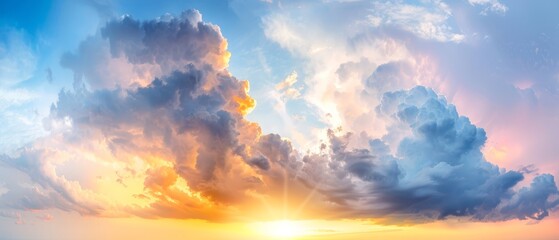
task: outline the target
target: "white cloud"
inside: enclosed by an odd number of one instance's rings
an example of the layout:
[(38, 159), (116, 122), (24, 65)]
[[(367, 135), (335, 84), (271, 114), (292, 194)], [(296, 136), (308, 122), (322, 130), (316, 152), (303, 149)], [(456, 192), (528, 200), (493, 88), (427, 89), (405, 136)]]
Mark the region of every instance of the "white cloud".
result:
[(292, 71), (283, 81), (279, 83), (274, 87), (279, 91), (287, 89), (294, 85), (297, 81), (297, 79), (298, 75), (296, 71)]
[(500, 2), (499, 0), (468, 0), (468, 2), (472, 5), (476, 5), (484, 7), (484, 9), (481, 13), (482, 15), (486, 15), (488, 11), (491, 11), (496, 13), (503, 14), (507, 12), (508, 11), (508, 7)]
[(299, 89), (292, 86), (298, 81), (298, 75), (296, 71), (293, 71), (281, 82), (277, 84), (276, 83), (275, 90), (278, 91), (284, 98), (289, 99), (293, 99), (298, 98), (302, 95), (301, 94)]
[(0, 88), (0, 127), (1, 125), (0, 132), (0, 154), (5, 153), (9, 153), (18, 148), (44, 134), (44, 132), (38, 113), (28, 105), (38, 98), (37, 94), (26, 89), (20, 88)]
[(20, 105), (29, 101), (36, 97), (33, 93), (25, 89), (18, 88), (16, 89), (4, 89), (0, 88), (0, 111), (7, 109), (8, 107)]
[[(379, 32), (372, 28), (368, 20), (375, 5), (355, 5), (351, 4), (335, 10), (337, 5), (327, 5), (347, 3), (326, 3), (326, 9), (330, 10), (330, 17), (323, 17), (320, 7), (300, 9), (296, 11), (279, 11), (263, 18), (264, 30), (267, 37), (295, 55), (303, 58), (305, 62), (305, 77), (298, 76), (298, 81), (302, 81), (306, 87), (305, 92), (300, 96), (320, 113), (321, 121), (333, 128), (342, 127), (346, 130), (356, 132), (365, 132), (369, 134), (382, 134), (382, 123), (377, 120), (372, 109), (379, 101), (381, 92), (364, 94), (366, 79), (370, 77), (378, 67), (388, 63), (399, 62), (405, 63), (406, 69), (400, 69), (377, 76), (378, 84), (382, 83), (386, 90), (409, 86), (435, 78), (427, 71), (419, 71), (419, 69), (426, 70), (430, 68), (430, 62), (412, 55), (403, 41), (397, 39), (384, 32)], [(390, 79), (403, 76), (407, 78), (400, 79), (398, 84), (380, 78)], [(331, 22), (332, 16), (340, 16)]]
[(317, 47), (311, 45), (313, 42), (307, 42), (304, 38), (300, 36), (298, 31), (303, 29), (293, 29), (296, 25), (288, 16), (279, 14), (274, 14), (264, 18), (263, 21), (265, 28), (264, 27), (265, 34), (268, 38), (276, 40), (282, 47), (294, 53), (301, 54), (306, 54), (312, 49)]
[(371, 14), (368, 18), (373, 26), (377, 27), (382, 25), (389, 26), (394, 26), (414, 34), (421, 38), (445, 42), (450, 41), (455, 42), (459, 42), (463, 40), (464, 36), (451, 27), (447, 21), (452, 14), (449, 8), (445, 3), (438, 1), (431, 2), (425, 6), (407, 4), (397, 1), (388, 1), (384, 2), (375, 2), (371, 10)]
[(0, 86), (13, 86), (32, 77), (37, 65), (37, 58), (33, 49), (27, 42), (26, 35), (23, 30), (9, 29), (0, 29), (0, 49)]

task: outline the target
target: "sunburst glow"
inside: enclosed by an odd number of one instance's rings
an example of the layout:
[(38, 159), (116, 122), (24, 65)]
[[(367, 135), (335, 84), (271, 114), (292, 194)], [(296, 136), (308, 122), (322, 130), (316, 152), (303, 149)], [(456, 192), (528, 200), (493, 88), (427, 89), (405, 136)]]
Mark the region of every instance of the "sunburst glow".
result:
[(298, 237), (304, 236), (310, 234), (309, 230), (304, 226), (306, 225), (303, 221), (281, 220), (276, 220), (278, 221), (273, 221), (256, 223), (253, 225), (254, 229), (263, 235), (268, 237), (280, 239), (292, 239)]

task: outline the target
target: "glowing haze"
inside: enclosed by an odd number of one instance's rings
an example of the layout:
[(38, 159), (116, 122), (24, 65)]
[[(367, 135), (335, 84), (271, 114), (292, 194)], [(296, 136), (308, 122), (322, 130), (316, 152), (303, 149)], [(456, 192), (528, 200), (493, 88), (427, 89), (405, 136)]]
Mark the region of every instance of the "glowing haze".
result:
[[(555, 100), (559, 100), (556, 61), (559, 55), (551, 43), (558, 38), (555, 26), (543, 25), (539, 31), (522, 33), (498, 28), (545, 11), (547, 3), (502, 3), (498, 1), (422, 2), (388, 1), (216, 1), (215, 5), (196, 2), (158, 4), (146, 1), (146, 7), (136, 8), (134, 2), (89, 1), (77, 2), (47, 2), (37, 13), (37, 19), (24, 20), (23, 4), (7, 1), (1, 9), (13, 12), (0, 19), (0, 94), (1, 127), (0, 184), (0, 239), (73, 239), (77, 238), (96, 239), (181, 238), (189, 231), (193, 239), (221, 239), (304, 238), (349, 239), (426, 237), (461, 238), (500, 236), (509, 239), (531, 237), (550, 239), (559, 234), (554, 227), (559, 200), (556, 148), (549, 144), (559, 135), (559, 128), (552, 124), (559, 114)], [(503, 225), (522, 229), (523, 235), (503, 232)], [(453, 225), (460, 232), (471, 232), (456, 237), (449, 233)], [(82, 15), (82, 27), (67, 22)], [(102, 233), (94, 231), (96, 225), (108, 230)], [(519, 26), (528, 29), (535, 21)]]

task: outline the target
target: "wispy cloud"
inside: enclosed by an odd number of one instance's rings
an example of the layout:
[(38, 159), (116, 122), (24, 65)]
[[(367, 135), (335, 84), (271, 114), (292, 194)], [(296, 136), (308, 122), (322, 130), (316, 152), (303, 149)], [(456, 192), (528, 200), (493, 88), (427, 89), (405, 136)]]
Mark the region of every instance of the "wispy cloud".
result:
[(481, 12), (481, 14), (486, 15), (489, 11), (497, 13), (502, 14), (506, 13), (508, 9), (509, 8), (498, 0), (468, 0), (469, 3), (473, 5), (478, 5), (484, 7), (484, 8)]
[(447, 21), (453, 14), (447, 4), (441, 1), (425, 1), (426, 5), (417, 5), (407, 4), (400, 1), (380, 1), (375, 3), (368, 18), (371, 24), (376, 27), (383, 26), (394, 26), (401, 29), (415, 34), (421, 38), (444, 42), (448, 41), (459, 42), (464, 39), (464, 35), (460, 33), (458, 29), (453, 29)]
[(37, 58), (32, 46), (29, 45), (25, 31), (11, 28), (2, 27), (0, 30), (2, 36), (0, 39), (0, 87), (7, 87), (15, 85), (32, 77), (35, 71), (37, 63)]

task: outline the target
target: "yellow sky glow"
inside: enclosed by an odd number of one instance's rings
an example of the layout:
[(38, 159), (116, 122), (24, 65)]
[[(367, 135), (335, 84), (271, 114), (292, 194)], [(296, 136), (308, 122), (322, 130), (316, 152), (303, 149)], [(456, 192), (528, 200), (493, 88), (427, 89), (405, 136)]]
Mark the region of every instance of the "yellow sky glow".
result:
[[(48, 223), (34, 226), (41, 231), (27, 232), (28, 236), (33, 239), (32, 234), (47, 233), (55, 239), (163, 239), (172, 240), (176, 239), (235, 240), (264, 240), (268, 239), (303, 240), (324, 240), (343, 239), (347, 240), (370, 239), (451, 239), (455, 240), (468, 239), (535, 239), (548, 240), (556, 239), (559, 234), (559, 218), (550, 218), (538, 223), (517, 220), (495, 223), (475, 223), (455, 220), (451, 220), (408, 226), (390, 226), (376, 225), (368, 221), (352, 220), (284, 220), (261, 222), (214, 223), (196, 220), (151, 219), (131, 218), (111, 218), (83, 217), (73, 214), (62, 217), (58, 217)], [(15, 225), (12, 231), (24, 230), (25, 226)], [(66, 232), (54, 231), (63, 225)]]

